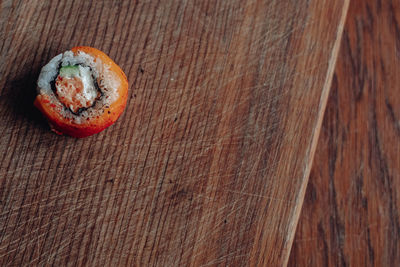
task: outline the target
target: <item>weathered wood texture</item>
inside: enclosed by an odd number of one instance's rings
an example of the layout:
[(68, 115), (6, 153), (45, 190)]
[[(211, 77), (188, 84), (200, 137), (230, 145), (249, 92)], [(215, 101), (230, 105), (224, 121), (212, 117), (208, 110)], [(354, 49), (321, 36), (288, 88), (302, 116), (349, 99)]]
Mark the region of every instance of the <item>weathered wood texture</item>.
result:
[(399, 222), (400, 194), (400, 76), (400, 1), (356, 0), (350, 2), (350, 6), (332, 87), (308, 186), (304, 204), (290, 258), (290, 265), (307, 266), (398, 266), (400, 259), (400, 226)]
[[(1, 43), (0, 152), (0, 265), (38, 264), (167, 266), (202, 265), (280, 265), (287, 261), (306, 186), (307, 179), (327, 97), (347, 5), (345, 0), (271, 1), (210, 1), (1, 1), (0, 28)], [(81, 140), (57, 136), (49, 131), (42, 117), (32, 106), (36, 80), (41, 67), (53, 56), (75, 45), (90, 45), (105, 51), (126, 71), (130, 84), (130, 95), (126, 111), (116, 124), (100, 134)]]

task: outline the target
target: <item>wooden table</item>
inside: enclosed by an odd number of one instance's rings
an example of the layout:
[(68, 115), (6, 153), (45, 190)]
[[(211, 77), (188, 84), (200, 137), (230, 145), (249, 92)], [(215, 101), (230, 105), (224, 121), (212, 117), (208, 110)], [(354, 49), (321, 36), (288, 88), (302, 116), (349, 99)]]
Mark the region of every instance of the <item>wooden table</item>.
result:
[(350, 6), (328, 104), (300, 220), (291, 254), (290, 265), (295, 266), (398, 266), (400, 261), (400, 137), (400, 5), (400, 1), (352, 0)]
[[(348, 0), (242, 1), (6, 1), (0, 3), (0, 122), (0, 265), (186, 266), (204, 266), (283, 265), (287, 262), (301, 208), (328, 96), (348, 4)], [(83, 139), (56, 136), (50, 132), (43, 118), (32, 105), (35, 94), (35, 83), (41, 67), (55, 55), (77, 45), (89, 45), (105, 51), (124, 69), (130, 82), (130, 92), (127, 108), (116, 124), (98, 135)]]

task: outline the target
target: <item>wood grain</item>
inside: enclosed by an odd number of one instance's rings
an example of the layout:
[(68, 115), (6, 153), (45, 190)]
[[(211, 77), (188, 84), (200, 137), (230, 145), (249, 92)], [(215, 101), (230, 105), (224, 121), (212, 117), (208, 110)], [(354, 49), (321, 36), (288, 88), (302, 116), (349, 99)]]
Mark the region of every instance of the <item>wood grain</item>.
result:
[(351, 2), (331, 92), (303, 208), (290, 258), (290, 266), (398, 266), (400, 259), (400, 225), (399, 221), (400, 195), (398, 191), (400, 187), (400, 85), (400, 1), (359, 0)]
[[(348, 1), (344, 0), (260, 1), (2, 1), (0, 11), (0, 74), (0, 132), (0, 265), (185, 266), (203, 266), (284, 265), (287, 261), (307, 181), (329, 89)], [(126, 111), (116, 124), (100, 134), (81, 140), (57, 136), (50, 132), (43, 119), (32, 105), (37, 77), (41, 67), (56, 54), (76, 45), (89, 45), (103, 50), (124, 69), (130, 82), (130, 95)]]

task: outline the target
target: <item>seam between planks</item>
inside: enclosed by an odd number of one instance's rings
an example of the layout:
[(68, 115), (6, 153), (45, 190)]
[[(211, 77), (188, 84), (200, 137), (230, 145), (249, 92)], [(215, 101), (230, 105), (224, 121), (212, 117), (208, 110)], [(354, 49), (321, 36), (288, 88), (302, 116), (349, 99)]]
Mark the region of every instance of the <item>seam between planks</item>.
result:
[(290, 222), (287, 240), (285, 247), (283, 266), (287, 266), (297, 226), (299, 220), (302, 207), (313, 161), (317, 145), (324, 116), (327, 104), (333, 76), (339, 51), (345, 23), (349, 6), (350, 0), (344, 0), (341, 17), (336, 35), (337, 37), (334, 43), (328, 67), (327, 73), (322, 92), (319, 107), (320, 105), (320, 110), (315, 127), (314, 128), (309, 153), (308, 161), (306, 165), (303, 180), (296, 201), (297, 204), (294, 209), (293, 218)]

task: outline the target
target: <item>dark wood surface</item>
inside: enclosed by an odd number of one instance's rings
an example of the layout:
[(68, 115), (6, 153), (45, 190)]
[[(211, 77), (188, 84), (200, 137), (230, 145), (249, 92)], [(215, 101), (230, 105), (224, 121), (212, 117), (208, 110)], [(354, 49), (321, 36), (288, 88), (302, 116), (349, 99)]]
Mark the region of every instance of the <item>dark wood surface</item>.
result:
[[(284, 265), (287, 261), (301, 207), (326, 103), (348, 2), (344, 0), (259, 1), (1, 1), (0, 17), (0, 265), (184, 266), (201, 266)], [(130, 82), (130, 93), (126, 111), (116, 124), (100, 134), (81, 140), (57, 136), (50, 132), (44, 120), (32, 104), (35, 94), (35, 83), (41, 67), (53, 56), (76, 45), (89, 45), (103, 50), (124, 69)]]
[(355, 0), (351, 1), (332, 87), (303, 207), (290, 258), (290, 266), (399, 266), (400, 258), (400, 225), (399, 221), (400, 203), (400, 70), (400, 1)]

